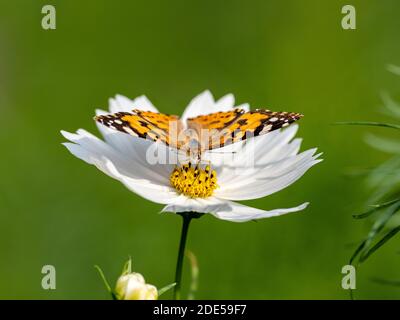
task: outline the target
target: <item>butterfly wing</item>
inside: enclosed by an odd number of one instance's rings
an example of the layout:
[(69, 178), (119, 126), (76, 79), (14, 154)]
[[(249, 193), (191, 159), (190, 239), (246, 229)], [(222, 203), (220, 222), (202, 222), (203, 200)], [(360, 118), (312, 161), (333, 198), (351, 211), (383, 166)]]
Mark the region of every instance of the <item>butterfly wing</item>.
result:
[(233, 123), (242, 115), (246, 112), (242, 109), (235, 109), (230, 111), (224, 112), (218, 112), (205, 115), (201, 115), (194, 118), (189, 118), (187, 121), (188, 128), (191, 128), (199, 131), (203, 129), (210, 130), (221, 130)]
[[(302, 117), (300, 113), (286, 112), (276, 112), (260, 109), (247, 112), (241, 109), (236, 109), (226, 112), (219, 112), (188, 119), (187, 124), (189, 129), (193, 129), (197, 132), (202, 149), (216, 149), (251, 137), (265, 134), (269, 132), (286, 126)], [(168, 145), (179, 149), (183, 146), (187, 145), (189, 140), (193, 140), (186, 136), (179, 139), (179, 134), (183, 131), (183, 126), (178, 116), (139, 110), (135, 109), (132, 113), (126, 112), (120, 112), (113, 114), (96, 116), (95, 120), (108, 127), (138, 137), (155, 141), (160, 141)]]
[[(208, 139), (202, 139), (202, 143), (205, 149), (215, 149), (252, 137), (262, 135), (267, 133), (287, 126), (291, 123), (301, 118), (302, 114), (290, 112), (277, 112), (259, 109), (252, 111), (244, 112), (241, 108), (226, 112), (219, 112), (188, 119), (188, 126), (198, 129), (209, 130)], [(204, 138), (204, 133), (200, 135)]]
[(155, 141), (160, 141), (169, 146), (178, 147), (177, 136), (183, 126), (178, 116), (139, 110), (134, 109), (132, 113), (126, 112), (120, 112), (112, 114), (96, 116), (94, 119), (98, 122), (112, 129), (138, 137)]

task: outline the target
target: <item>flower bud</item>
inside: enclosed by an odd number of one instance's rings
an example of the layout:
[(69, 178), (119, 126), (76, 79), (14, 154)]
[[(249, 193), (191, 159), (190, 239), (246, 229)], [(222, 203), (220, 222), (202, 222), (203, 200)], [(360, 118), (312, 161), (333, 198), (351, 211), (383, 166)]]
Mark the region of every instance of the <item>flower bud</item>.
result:
[(156, 287), (152, 285), (145, 283), (145, 279), (141, 274), (137, 273), (130, 273), (121, 275), (117, 281), (115, 292), (120, 300), (158, 300), (158, 292)]

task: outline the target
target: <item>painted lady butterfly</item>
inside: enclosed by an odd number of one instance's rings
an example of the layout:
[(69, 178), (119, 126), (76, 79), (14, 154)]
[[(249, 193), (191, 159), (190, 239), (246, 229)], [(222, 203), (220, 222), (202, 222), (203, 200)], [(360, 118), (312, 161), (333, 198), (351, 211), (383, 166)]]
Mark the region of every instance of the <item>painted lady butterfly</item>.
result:
[(192, 141), (197, 142), (199, 153), (203, 150), (210, 150), (222, 147), (248, 138), (265, 134), (274, 130), (282, 128), (299, 119), (304, 115), (291, 112), (275, 112), (268, 110), (258, 109), (246, 112), (242, 109), (235, 109), (225, 112), (217, 112), (188, 119), (186, 125), (180, 120), (178, 116), (134, 109), (131, 113), (125, 112), (120, 112), (113, 114), (96, 116), (95, 120), (108, 127), (138, 137), (155, 141), (160, 141), (169, 146), (179, 149), (187, 148), (194, 149)]

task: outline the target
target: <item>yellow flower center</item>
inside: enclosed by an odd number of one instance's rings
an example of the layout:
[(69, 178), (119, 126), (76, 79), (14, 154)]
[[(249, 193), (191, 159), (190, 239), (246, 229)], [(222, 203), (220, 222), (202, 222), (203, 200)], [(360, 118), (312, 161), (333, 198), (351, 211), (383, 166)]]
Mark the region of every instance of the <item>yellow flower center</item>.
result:
[(173, 187), (179, 192), (189, 197), (194, 198), (204, 198), (208, 197), (212, 195), (214, 190), (218, 187), (217, 182), (217, 178), (216, 171), (211, 169), (208, 164), (203, 170), (200, 166), (192, 167), (190, 163), (184, 165), (181, 167), (176, 167), (173, 171), (170, 176), (170, 182)]

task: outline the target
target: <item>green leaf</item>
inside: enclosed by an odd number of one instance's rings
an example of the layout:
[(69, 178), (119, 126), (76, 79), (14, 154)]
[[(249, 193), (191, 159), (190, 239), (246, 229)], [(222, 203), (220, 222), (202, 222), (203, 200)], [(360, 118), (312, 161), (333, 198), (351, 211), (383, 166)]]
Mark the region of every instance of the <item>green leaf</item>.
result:
[(391, 72), (396, 75), (400, 75), (400, 67), (392, 64), (388, 64), (386, 67), (389, 72)]
[(400, 198), (399, 198), (381, 204), (371, 205), (372, 208), (369, 210), (363, 213), (355, 215), (353, 215), (353, 218), (357, 219), (361, 219), (365, 218), (378, 211), (395, 203), (400, 203)]
[(122, 275), (124, 275), (132, 273), (132, 260), (130, 256), (129, 258), (126, 263), (125, 263), (122, 271)]
[(158, 290), (158, 295), (160, 296), (169, 290), (173, 288), (176, 284), (177, 283), (172, 283), (168, 285), (167, 285), (162, 288)]
[(400, 226), (397, 227), (393, 229), (389, 232), (377, 243), (370, 249), (360, 258), (360, 262), (364, 262), (366, 260), (377, 250), (392, 238), (400, 231)]
[(97, 265), (94, 266), (94, 267), (98, 272), (108, 292), (110, 293), (113, 300), (117, 300), (116, 296), (114, 292), (111, 288), (111, 287), (108, 282), (101, 268)]
[(380, 218), (376, 220), (367, 238), (367, 239), (370, 243), (376, 235), (384, 228), (386, 224), (395, 213), (399, 210), (400, 206), (399, 202), (395, 202), (395, 203), (388, 207), (388, 208), (384, 214), (382, 214)]
[(400, 118), (400, 106), (397, 102), (393, 100), (389, 94), (385, 92), (384, 92), (382, 93), (381, 94), (381, 98), (383, 102), (385, 109), (383, 110), (386, 115), (397, 117), (395, 118)]
[(357, 248), (351, 257), (349, 263), (351, 265), (353, 265), (353, 262), (364, 248), (366, 243), (366, 240), (362, 241), (360, 245)]
[(392, 139), (384, 138), (377, 136), (373, 134), (367, 134), (365, 138), (365, 141), (372, 147), (380, 151), (386, 152), (389, 153), (396, 154), (400, 153), (400, 144), (398, 140), (399, 139)]
[(379, 233), (384, 228), (386, 224), (394, 214), (398, 211), (400, 207), (400, 203), (396, 202), (387, 208), (387, 209), (378, 220), (374, 223), (367, 237), (357, 248), (353, 254), (350, 260), (350, 265), (359, 255), (358, 263), (360, 264), (364, 261), (363, 257), (369, 249), (370, 245)]
[(384, 279), (378, 278), (374, 277), (376, 278), (371, 278), (371, 282), (372, 281), (379, 284), (400, 287), (400, 280), (396, 280)]
[(370, 188), (375, 189), (375, 191), (370, 197), (369, 202), (378, 202), (389, 195), (394, 193), (398, 188), (400, 184), (400, 172), (398, 168), (400, 168), (400, 156), (397, 155), (386, 161), (373, 170), (367, 179), (367, 183)]
[(334, 124), (341, 125), (354, 125), (367, 126), (371, 126), (384, 127), (396, 129), (400, 130), (400, 125), (388, 123), (375, 122), (363, 121), (355, 121), (351, 122), (337, 122)]

